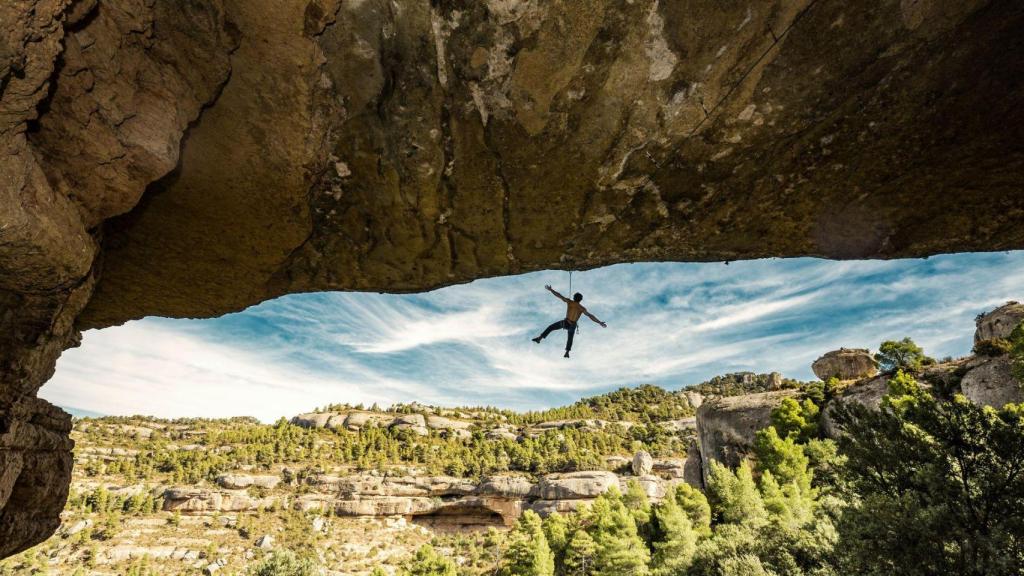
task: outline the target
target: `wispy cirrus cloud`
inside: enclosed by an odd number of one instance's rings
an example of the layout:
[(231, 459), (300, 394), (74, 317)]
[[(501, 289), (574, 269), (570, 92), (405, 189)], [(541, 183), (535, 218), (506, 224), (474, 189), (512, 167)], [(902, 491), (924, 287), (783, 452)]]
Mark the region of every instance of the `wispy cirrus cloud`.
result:
[(912, 336), (935, 357), (969, 353), (974, 315), (1024, 294), (1024, 252), (941, 256), (926, 260), (836, 262), (811, 259), (768, 260), (719, 264), (625, 264), (574, 274), (574, 287), (585, 295), (584, 304), (610, 325), (606, 330), (583, 319), (571, 361), (560, 357), (566, 332), (556, 332), (540, 346), (528, 340), (565, 312), (562, 304), (542, 290), (545, 283), (567, 291), (565, 272), (546, 272), (484, 280), (418, 295), (329, 293), (290, 295), (222, 318), (198, 321), (151, 318), (85, 334), (82, 347), (66, 352), (42, 395), (60, 404), (112, 414), (147, 413), (166, 416), (250, 414), (268, 420), (332, 402), (388, 403), (413, 400), (439, 404), (487, 404), (526, 409), (562, 404), (619, 386), (649, 382), (675, 388), (734, 370), (779, 371), (790, 377), (811, 379), (810, 364), (820, 353), (839, 347), (875, 347), (882, 339)]

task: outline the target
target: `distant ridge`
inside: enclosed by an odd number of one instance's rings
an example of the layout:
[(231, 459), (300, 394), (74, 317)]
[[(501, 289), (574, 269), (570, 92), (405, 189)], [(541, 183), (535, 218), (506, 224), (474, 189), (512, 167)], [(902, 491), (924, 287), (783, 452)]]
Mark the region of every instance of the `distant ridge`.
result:
[(93, 411), (87, 410), (66, 406), (59, 406), (64, 410), (69, 413), (76, 418), (94, 418), (101, 417), (105, 416), (105, 414)]

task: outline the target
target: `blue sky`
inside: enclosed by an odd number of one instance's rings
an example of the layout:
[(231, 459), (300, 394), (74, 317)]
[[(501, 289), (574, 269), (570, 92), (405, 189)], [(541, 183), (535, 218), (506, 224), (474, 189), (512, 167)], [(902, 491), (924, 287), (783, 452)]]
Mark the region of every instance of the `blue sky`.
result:
[(528, 339), (564, 314), (564, 305), (543, 290), (545, 283), (567, 293), (568, 274), (554, 271), (483, 280), (417, 295), (318, 293), (286, 296), (221, 318), (204, 320), (151, 318), (84, 334), (83, 345), (62, 355), (55, 376), (39, 393), (56, 404), (107, 414), (150, 414), (168, 417), (252, 415), (268, 421), (332, 402), (390, 403), (415, 401), (444, 405), (493, 405), (523, 410), (559, 405), (622, 386), (652, 383), (675, 389), (733, 370), (778, 371), (791, 378), (811, 379), (810, 363), (824, 352), (843, 346), (875, 348), (881, 340), (912, 336), (931, 356), (962, 356), (970, 353), (974, 317), (1011, 299), (1024, 300), (1024, 252), (949, 255), (917, 260), (837, 262), (813, 259), (782, 259), (706, 264), (626, 264), (573, 274), (574, 289), (584, 293), (584, 304), (609, 325), (605, 330), (583, 318), (571, 360), (563, 359), (564, 330), (537, 346)]

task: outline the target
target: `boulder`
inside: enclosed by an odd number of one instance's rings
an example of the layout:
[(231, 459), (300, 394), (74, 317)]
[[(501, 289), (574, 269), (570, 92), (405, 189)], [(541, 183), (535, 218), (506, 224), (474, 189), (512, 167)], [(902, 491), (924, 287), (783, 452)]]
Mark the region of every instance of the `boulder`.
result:
[(485, 438), (492, 440), (508, 440), (515, 441), (519, 439), (519, 434), (510, 427), (506, 425), (501, 425), (485, 432)]
[(812, 365), (813, 372), (823, 381), (835, 377), (841, 380), (854, 380), (874, 376), (878, 371), (877, 364), (867, 349), (851, 349), (841, 348), (841, 349), (829, 352), (817, 359)]
[(542, 478), (538, 484), (535, 491), (536, 497), (543, 500), (565, 500), (594, 498), (607, 491), (610, 487), (618, 485), (618, 477), (614, 473), (603, 471), (581, 471), (561, 474), (551, 474)]
[(305, 428), (324, 428), (332, 415), (331, 413), (308, 413), (295, 416), (291, 419), (291, 424)]
[(573, 512), (592, 503), (593, 499), (578, 499), (572, 500), (560, 499), (558, 500), (537, 500), (530, 503), (527, 508), (544, 517), (548, 516), (553, 513), (566, 514)]
[(605, 462), (607, 467), (614, 471), (619, 471), (631, 467), (632, 461), (630, 458), (622, 456), (615, 455), (611, 456), (605, 456)]
[(394, 419), (393, 417), (385, 414), (370, 412), (352, 412), (347, 415), (343, 426), (350, 431), (358, 431), (364, 427), (371, 424), (382, 426), (389, 426)]
[(425, 436), (429, 434), (423, 414), (406, 414), (395, 417), (391, 422), (390, 426), (396, 429), (405, 430), (410, 430), (416, 434), (421, 436)]
[(1014, 329), (1024, 321), (1024, 304), (1012, 301), (986, 314), (979, 315), (976, 320), (976, 330), (974, 338), (975, 343), (995, 338), (1008, 338)]
[(650, 474), (653, 469), (654, 463), (653, 459), (648, 452), (641, 450), (635, 454), (632, 460), (632, 469), (635, 476), (646, 476)]
[(746, 395), (714, 398), (704, 403), (698, 411), (697, 424), (704, 475), (707, 474), (706, 466), (709, 460), (715, 460), (734, 468), (750, 453), (756, 432), (770, 424), (770, 412), (786, 398), (793, 397), (799, 393), (795, 390), (780, 390)]
[(994, 358), (976, 358), (968, 364), (968, 368), (960, 383), (962, 392), (968, 399), (977, 404), (1000, 408), (1008, 403), (1024, 403), (1024, 385), (1012, 376), (1011, 359), (1007, 355)]

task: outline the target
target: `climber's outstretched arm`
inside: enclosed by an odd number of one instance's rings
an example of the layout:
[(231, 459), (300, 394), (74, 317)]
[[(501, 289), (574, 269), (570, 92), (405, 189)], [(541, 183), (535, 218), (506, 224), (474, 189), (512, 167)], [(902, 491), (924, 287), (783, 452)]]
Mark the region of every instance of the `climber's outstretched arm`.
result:
[(569, 299), (564, 296), (555, 290), (549, 285), (547, 285), (544, 287), (554, 295), (554, 296), (567, 303), (569, 302)]
[(588, 311), (584, 311), (584, 314), (590, 319), (594, 322), (602, 326), (603, 327), (607, 327), (607, 324), (599, 319)]

